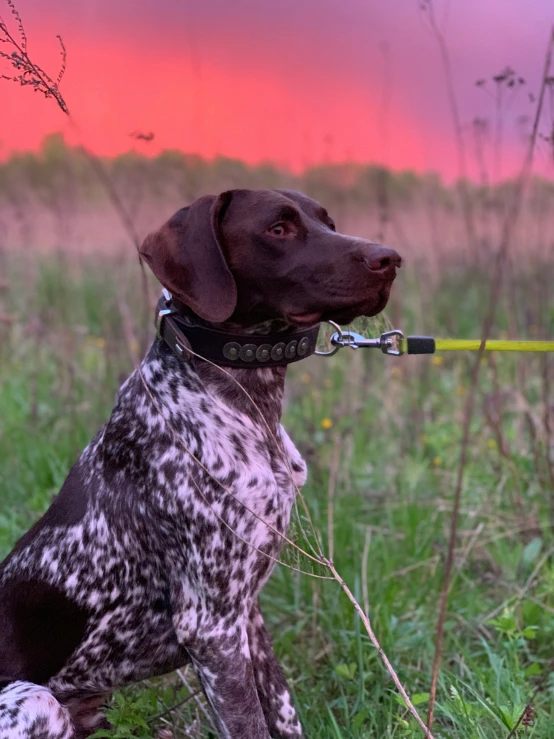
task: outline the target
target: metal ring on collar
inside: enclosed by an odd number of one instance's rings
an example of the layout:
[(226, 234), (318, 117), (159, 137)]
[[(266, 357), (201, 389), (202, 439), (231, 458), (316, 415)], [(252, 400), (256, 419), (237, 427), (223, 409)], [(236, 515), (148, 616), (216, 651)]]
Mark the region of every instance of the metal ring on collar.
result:
[[(333, 338), (337, 337), (338, 342), (342, 342), (343, 336), (343, 332), (341, 328), (338, 324), (331, 320), (323, 322), (327, 323), (336, 329), (336, 333), (330, 338), (332, 343)], [(320, 356), (331, 356), (338, 352), (342, 345), (341, 343), (337, 343), (330, 351), (321, 351), (317, 350), (313, 353)]]

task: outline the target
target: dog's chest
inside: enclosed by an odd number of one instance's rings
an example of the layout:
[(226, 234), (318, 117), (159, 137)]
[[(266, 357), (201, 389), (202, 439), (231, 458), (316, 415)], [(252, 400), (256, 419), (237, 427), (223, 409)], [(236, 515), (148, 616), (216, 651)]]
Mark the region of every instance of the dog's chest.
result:
[(252, 526), (252, 519), (261, 518), (269, 524), (287, 528), (290, 509), (298, 489), (304, 484), (306, 477), (305, 463), (282, 426), (271, 428), (260, 413), (246, 414), (236, 410), (215, 394), (201, 391), (192, 383), (176, 381), (169, 372), (163, 387), (159, 389), (157, 398), (150, 397), (151, 403), (139, 409), (148, 428), (148, 441), (145, 448), (155, 483), (154, 499), (163, 507), (168, 506), (177, 517), (186, 509), (187, 518), (203, 518), (210, 510), (209, 518), (225, 519), (228, 511), (233, 511), (238, 525)]
[[(160, 504), (164, 506), (164, 495), (171, 499), (166, 502), (177, 520), (187, 520), (187, 527), (182, 531), (186, 552), (196, 554), (197, 564), (211, 562), (227, 568), (228, 577), (233, 578), (233, 568), (237, 559), (242, 563), (238, 570), (246, 573), (241, 577), (250, 577), (249, 569), (259, 569), (259, 548), (272, 558), (279, 554), (290, 519), (290, 513), (297, 492), (306, 480), (306, 465), (281, 425), (273, 431), (249, 417), (222, 407), (218, 400), (190, 398), (186, 418), (196, 418), (194, 432), (187, 436), (173, 434), (172, 419), (166, 419), (173, 437), (171, 447), (160, 461), (158, 487)], [(168, 485), (166, 474), (169, 470), (170, 477), (175, 472), (175, 486)]]

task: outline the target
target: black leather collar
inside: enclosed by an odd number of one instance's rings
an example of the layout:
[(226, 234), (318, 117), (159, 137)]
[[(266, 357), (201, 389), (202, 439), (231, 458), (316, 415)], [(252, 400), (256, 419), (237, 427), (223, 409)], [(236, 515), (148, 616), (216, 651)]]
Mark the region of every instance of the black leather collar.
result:
[(282, 367), (310, 356), (316, 350), (319, 325), (306, 328), (298, 328), (266, 335), (236, 335), (203, 326), (190, 326), (179, 314), (168, 291), (164, 290), (164, 294), (158, 303), (155, 320), (158, 338), (162, 339), (176, 355), (188, 361), (194, 356), (188, 349), (203, 358), (221, 366), (248, 369)]

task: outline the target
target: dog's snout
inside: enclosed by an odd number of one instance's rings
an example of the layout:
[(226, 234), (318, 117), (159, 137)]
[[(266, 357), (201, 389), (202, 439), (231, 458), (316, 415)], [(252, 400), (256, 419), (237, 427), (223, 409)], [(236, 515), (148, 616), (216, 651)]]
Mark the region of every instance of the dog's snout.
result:
[(366, 258), (370, 270), (377, 272), (396, 268), (401, 266), (401, 256), (394, 250), (389, 248), (378, 246), (380, 247), (372, 247)]

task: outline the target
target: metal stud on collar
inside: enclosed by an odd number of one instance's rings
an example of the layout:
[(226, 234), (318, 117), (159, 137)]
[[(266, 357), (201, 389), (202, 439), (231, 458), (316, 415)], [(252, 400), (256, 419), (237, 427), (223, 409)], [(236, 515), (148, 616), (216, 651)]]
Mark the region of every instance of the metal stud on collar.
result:
[(257, 360), (263, 363), (271, 360), (278, 361), (284, 359), (292, 359), (297, 356), (301, 357), (307, 354), (310, 346), (309, 338), (305, 337), (299, 341), (294, 339), (287, 343), (283, 342), (279, 342), (275, 345), (267, 344), (263, 344), (259, 346), (250, 343), (242, 345), (236, 342), (229, 342), (223, 346), (222, 352), (224, 357), (231, 361), (237, 361), (250, 362)]

